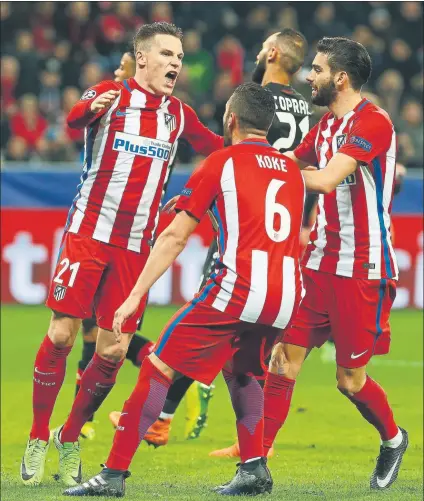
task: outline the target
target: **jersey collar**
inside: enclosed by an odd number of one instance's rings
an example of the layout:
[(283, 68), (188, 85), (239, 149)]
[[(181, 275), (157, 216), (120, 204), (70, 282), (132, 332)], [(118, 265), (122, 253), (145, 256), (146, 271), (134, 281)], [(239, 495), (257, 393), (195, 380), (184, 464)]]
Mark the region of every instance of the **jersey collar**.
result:
[(133, 77), (132, 77), (125, 81), (133, 91), (135, 89), (146, 95), (148, 100), (149, 108), (157, 108), (161, 106), (165, 102), (167, 98), (166, 96), (159, 96), (152, 93), (143, 88), (137, 83)]
[(332, 112), (331, 115), (334, 119), (337, 124), (341, 122), (347, 114), (352, 112), (356, 113), (362, 110), (366, 105), (370, 103), (370, 102), (368, 99), (364, 98), (362, 98), (360, 102), (355, 106), (353, 110), (347, 112), (346, 114), (339, 118), (336, 118), (334, 114)]
[(240, 144), (245, 144), (270, 147), (272, 146), (269, 144), (267, 139), (253, 138), (247, 138), (237, 143)]

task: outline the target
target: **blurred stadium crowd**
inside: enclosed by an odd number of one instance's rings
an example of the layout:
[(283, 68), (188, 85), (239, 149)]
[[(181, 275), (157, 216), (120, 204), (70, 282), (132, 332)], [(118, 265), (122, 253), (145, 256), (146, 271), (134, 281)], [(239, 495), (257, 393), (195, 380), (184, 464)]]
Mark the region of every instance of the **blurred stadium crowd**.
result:
[[(179, 78), (175, 94), (194, 107), (202, 121), (212, 130), (220, 132), (225, 103), (235, 86), (250, 79), (256, 57), (264, 38), (285, 26), (300, 30), (309, 42), (309, 54), (304, 67), (297, 76), (296, 88), (307, 97), (311, 94), (304, 81), (314, 55), (315, 43), (323, 36), (348, 36), (364, 44), (370, 52), (373, 62), (372, 78), (366, 90), (375, 94), (381, 106), (388, 111), (397, 129), (399, 142), (399, 160), (408, 166), (423, 168), (423, 131), (422, 108), (423, 78), (423, 31), (421, 2), (176, 2), (3, 2), (1, 6), (1, 155), (3, 160), (54, 162), (78, 160), (83, 146), (83, 132), (68, 129), (66, 122), (67, 113), (85, 89), (102, 80), (112, 78), (123, 52), (128, 50), (134, 30), (143, 23), (157, 21), (173, 22), (184, 29), (184, 66)], [(187, 146), (179, 149), (179, 162), (192, 162), (192, 152)], [(321, 110), (315, 110), (313, 123), (319, 120)]]

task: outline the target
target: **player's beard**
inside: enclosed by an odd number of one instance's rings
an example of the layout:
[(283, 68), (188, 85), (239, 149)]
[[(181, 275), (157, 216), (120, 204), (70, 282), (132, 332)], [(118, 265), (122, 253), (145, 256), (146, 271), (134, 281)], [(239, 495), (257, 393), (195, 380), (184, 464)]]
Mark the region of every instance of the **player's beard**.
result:
[(337, 91), (334, 82), (330, 79), (327, 84), (322, 84), (318, 90), (316, 95), (311, 97), (311, 101), (314, 105), (321, 106), (329, 106), (334, 100), (337, 94)]
[(260, 85), (262, 84), (263, 79), (266, 69), (266, 59), (264, 56), (262, 59), (258, 61), (253, 72), (252, 77), (252, 81)]

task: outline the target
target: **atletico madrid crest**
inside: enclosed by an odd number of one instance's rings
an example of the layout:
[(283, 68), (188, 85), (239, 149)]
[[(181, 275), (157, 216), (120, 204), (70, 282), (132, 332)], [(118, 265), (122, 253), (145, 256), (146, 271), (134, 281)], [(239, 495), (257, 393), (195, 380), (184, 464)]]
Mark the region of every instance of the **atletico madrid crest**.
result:
[(57, 302), (58, 301), (62, 300), (65, 296), (67, 288), (66, 286), (58, 285), (56, 285), (53, 295)]
[(177, 123), (175, 115), (174, 115), (166, 113), (164, 114), (165, 120), (165, 124), (169, 131), (170, 132), (174, 131), (176, 128)]
[(346, 134), (342, 134), (342, 135), (337, 136), (336, 143), (337, 141), (337, 149), (341, 148), (346, 142)]

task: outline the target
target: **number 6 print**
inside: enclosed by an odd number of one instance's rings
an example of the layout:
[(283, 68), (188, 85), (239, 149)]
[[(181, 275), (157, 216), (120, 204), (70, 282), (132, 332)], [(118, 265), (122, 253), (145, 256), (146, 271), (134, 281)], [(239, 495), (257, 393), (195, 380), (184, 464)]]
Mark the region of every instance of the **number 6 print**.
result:
[[(267, 190), (265, 202), (265, 226), (267, 234), (272, 241), (277, 242), (282, 242), (289, 236), (290, 232), (291, 218), (290, 213), (286, 207), (276, 202), (276, 196), (278, 191), (285, 183), (284, 181), (273, 179), (270, 183)], [(280, 219), (280, 227), (277, 231), (274, 227), (274, 215), (279, 213)]]
[(63, 284), (63, 280), (61, 277), (69, 267), (71, 274), (70, 278), (67, 286), (71, 287), (73, 286), (75, 281), (80, 264), (80, 262), (78, 262), (71, 264), (68, 258), (64, 258), (60, 263), (61, 266), (63, 266), (56, 276), (53, 281), (59, 284)]

